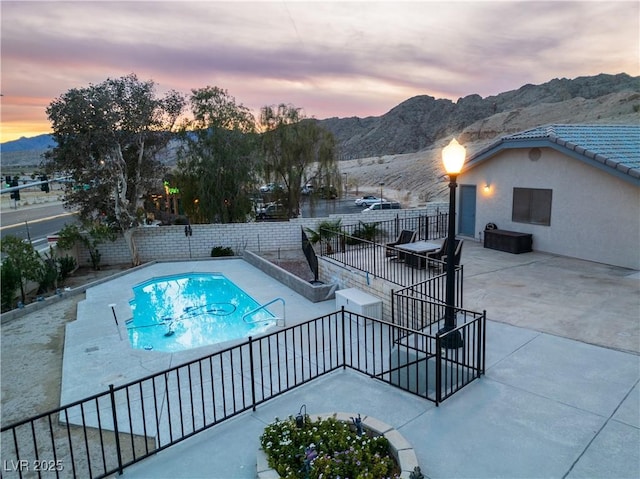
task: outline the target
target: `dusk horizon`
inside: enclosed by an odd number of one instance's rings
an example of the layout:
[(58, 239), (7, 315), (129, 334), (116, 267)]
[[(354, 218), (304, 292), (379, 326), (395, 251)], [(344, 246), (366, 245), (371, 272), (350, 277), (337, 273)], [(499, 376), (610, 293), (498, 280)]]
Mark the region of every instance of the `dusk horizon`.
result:
[(537, 2), (484, 1), (474, 2), (294, 2), (142, 1), (116, 4), (100, 1), (88, 3), (2, 1), (0, 5), (2, 16), (2, 119), (0, 143), (52, 132), (45, 111), (50, 102), (70, 90), (135, 73), (141, 81), (154, 80), (160, 95), (172, 89), (188, 96), (191, 90), (213, 85), (224, 89), (257, 117), (262, 106), (286, 103), (301, 108), (307, 116), (318, 119), (381, 116), (404, 101), (421, 94), (453, 101), (475, 94), (485, 98), (533, 84), (541, 84), (556, 79), (623, 73), (640, 76), (638, 36), (640, 29), (640, 5), (636, 2)]

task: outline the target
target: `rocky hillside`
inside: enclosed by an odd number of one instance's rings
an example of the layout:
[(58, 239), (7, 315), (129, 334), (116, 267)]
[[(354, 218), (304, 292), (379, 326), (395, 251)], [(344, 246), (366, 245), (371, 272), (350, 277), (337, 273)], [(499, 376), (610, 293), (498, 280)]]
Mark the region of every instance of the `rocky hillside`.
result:
[[(626, 74), (602, 75), (572, 79), (555, 79), (541, 85), (525, 85), (519, 89), (484, 98), (477, 95), (470, 95), (455, 102), (423, 95), (410, 98), (380, 117), (332, 119), (320, 120), (321, 124), (335, 135), (338, 141), (341, 159), (348, 159), (415, 152), (431, 146), (440, 138), (458, 133), (479, 121), (489, 121), (491, 126), (499, 126), (495, 131), (500, 135), (503, 131), (498, 124), (504, 123), (508, 126), (520, 123), (526, 128), (552, 122), (565, 122), (570, 123), (600, 121), (625, 122), (636, 113), (634, 106), (640, 105), (640, 77), (632, 77)], [(610, 94), (621, 93), (619, 105), (609, 101)], [(536, 121), (536, 124), (514, 121), (519, 116)], [(597, 115), (590, 114), (590, 109), (595, 107), (598, 111)]]

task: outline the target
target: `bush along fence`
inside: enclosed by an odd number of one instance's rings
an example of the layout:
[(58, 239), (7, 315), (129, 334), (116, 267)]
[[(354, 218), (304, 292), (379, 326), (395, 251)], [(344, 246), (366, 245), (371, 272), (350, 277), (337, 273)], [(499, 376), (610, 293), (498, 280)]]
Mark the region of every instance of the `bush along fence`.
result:
[[(383, 322), (343, 310), (256, 338), (252, 338), (216, 353), (120, 386), (111, 386), (104, 392), (2, 428), (0, 435), (5, 478), (24, 477), (23, 464), (37, 464), (46, 469), (48, 477), (106, 477), (202, 431), (335, 370), (348, 368), (394, 386), (438, 404), (484, 373), (486, 314), (457, 309), (459, 325), (444, 335), (438, 335), (438, 322), (434, 320), (422, 331), (391, 322)], [(448, 334), (461, 334), (463, 346), (454, 350), (441, 348)], [(415, 298), (426, 303), (424, 308), (442, 308), (442, 304)]]

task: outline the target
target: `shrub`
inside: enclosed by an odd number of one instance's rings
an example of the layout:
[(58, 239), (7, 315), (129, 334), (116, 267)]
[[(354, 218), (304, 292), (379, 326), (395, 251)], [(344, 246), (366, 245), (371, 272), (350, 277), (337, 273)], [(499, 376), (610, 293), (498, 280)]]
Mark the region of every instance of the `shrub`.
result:
[(369, 223), (365, 223), (360, 220), (358, 227), (354, 231), (353, 236), (370, 241), (374, 241), (379, 232), (379, 222)]
[(333, 247), (330, 240), (340, 234), (342, 218), (339, 218), (334, 220), (325, 220), (319, 223), (317, 230), (313, 230), (309, 228), (305, 228), (308, 235), (309, 241), (313, 244), (324, 241), (327, 254), (333, 254)]
[(56, 261), (51, 258), (45, 258), (42, 263), (37, 280), (38, 282), (38, 294), (42, 294), (52, 289), (56, 286), (56, 282), (58, 277), (58, 273)]
[(230, 256), (234, 256), (234, 254), (233, 250), (229, 247), (215, 246), (214, 248), (213, 246), (211, 253), (211, 257), (219, 257)]
[(21, 280), (21, 275), (11, 261), (3, 261), (1, 268), (1, 279), (0, 279), (2, 286), (0, 289), (1, 297), (1, 308), (3, 312), (12, 309), (17, 290), (20, 286)]
[(396, 462), (389, 454), (389, 443), (385, 437), (368, 434), (358, 435), (353, 425), (332, 418), (310, 422), (307, 415), (303, 427), (297, 428), (295, 420), (291, 417), (287, 420), (281, 421), (277, 418), (274, 422), (266, 427), (260, 439), (262, 447), (268, 457), (269, 464), (282, 478), (289, 479), (307, 477), (311, 479), (326, 478), (351, 478), (368, 479), (394, 477), (399, 477), (399, 471)]
[(63, 285), (66, 280), (75, 269), (76, 269), (77, 263), (74, 257), (67, 255), (57, 259), (58, 267), (58, 281), (60, 285)]
[(99, 222), (84, 222), (82, 228), (76, 224), (67, 224), (59, 231), (59, 239), (57, 245), (61, 250), (67, 250), (73, 248), (76, 242), (82, 243), (89, 251), (90, 261), (94, 270), (100, 270), (101, 255), (97, 247), (108, 240), (114, 242), (117, 236), (115, 230), (107, 224)]
[(30, 242), (25, 242), (21, 239), (11, 235), (7, 235), (2, 240), (0, 249), (6, 255), (2, 263), (11, 263), (12, 266), (19, 275), (20, 279), (19, 283), (21, 300), (24, 304), (26, 300), (25, 285), (27, 281), (39, 281), (42, 264), (41, 258), (35, 250)]

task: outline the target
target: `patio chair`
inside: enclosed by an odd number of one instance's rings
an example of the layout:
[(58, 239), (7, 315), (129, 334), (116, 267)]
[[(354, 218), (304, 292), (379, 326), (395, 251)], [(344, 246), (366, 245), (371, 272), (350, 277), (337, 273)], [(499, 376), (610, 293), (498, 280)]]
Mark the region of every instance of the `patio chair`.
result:
[[(429, 267), (436, 267), (444, 269), (446, 264), (447, 258), (447, 254), (448, 240), (446, 237), (440, 249), (435, 252), (427, 254), (428, 260), (438, 260), (436, 261), (428, 261)], [(461, 239), (455, 239), (455, 250), (454, 257), (456, 267), (460, 264), (462, 246), (464, 241)]]
[(394, 248), (396, 246), (400, 244), (413, 243), (416, 239), (417, 235), (417, 231), (406, 230), (402, 230), (398, 236), (395, 242), (391, 242), (386, 244), (385, 256), (388, 258), (394, 258), (398, 257), (398, 250)]
[(448, 243), (448, 240), (449, 239), (445, 238), (440, 248), (437, 250), (426, 255), (428, 259), (430, 259), (441, 260), (442, 256), (446, 254), (447, 247)]

